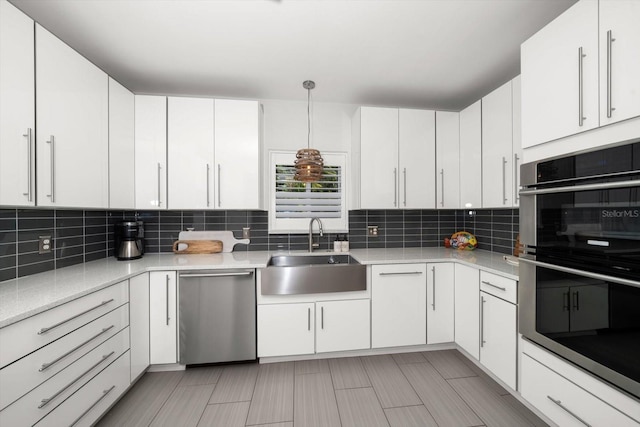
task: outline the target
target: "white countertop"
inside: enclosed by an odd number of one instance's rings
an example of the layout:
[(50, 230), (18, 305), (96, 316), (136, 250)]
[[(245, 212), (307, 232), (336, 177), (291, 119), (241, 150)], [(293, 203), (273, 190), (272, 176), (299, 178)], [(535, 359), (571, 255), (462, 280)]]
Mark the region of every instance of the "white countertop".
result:
[[(77, 298), (148, 271), (204, 269), (265, 268), (270, 256), (284, 252), (249, 251), (202, 255), (147, 254), (142, 259), (131, 261), (118, 261), (114, 258), (99, 260), (16, 279), (0, 282), (0, 328)], [(355, 249), (349, 253), (362, 264), (378, 264), (424, 262), (455, 261), (518, 280), (518, 268), (505, 262), (502, 254), (483, 251), (461, 251), (443, 248), (403, 248), (398, 249)], [(284, 253), (305, 254), (304, 250)], [(316, 252), (315, 254), (325, 254), (328, 252)]]

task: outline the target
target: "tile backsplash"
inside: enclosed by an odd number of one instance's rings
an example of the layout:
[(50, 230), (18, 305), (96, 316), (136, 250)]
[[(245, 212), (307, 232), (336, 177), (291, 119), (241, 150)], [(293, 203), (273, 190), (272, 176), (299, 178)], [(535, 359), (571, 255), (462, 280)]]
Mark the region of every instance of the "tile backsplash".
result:
[[(268, 213), (264, 211), (128, 211), (25, 209), (0, 209), (0, 281), (21, 277), (45, 271), (108, 257), (113, 255), (113, 224), (122, 220), (135, 218), (136, 212), (145, 225), (146, 251), (150, 253), (171, 252), (173, 241), (177, 240), (179, 232), (191, 227), (197, 230), (231, 230), (238, 239), (242, 236), (242, 227), (250, 227), (251, 242), (248, 246), (238, 245), (235, 250), (304, 250), (308, 248), (307, 234), (268, 234)], [(480, 249), (504, 253), (512, 253), (518, 231), (518, 209), (479, 209), (472, 215), (463, 210), (358, 210), (349, 212), (349, 239), (351, 248), (443, 247), (443, 238), (463, 229), (478, 237)], [(47, 254), (38, 254), (38, 238), (43, 235), (52, 235), (55, 250)], [(336, 235), (327, 232), (320, 240), (321, 249), (331, 249)], [(377, 225), (379, 229), (378, 237), (367, 236), (367, 225)]]

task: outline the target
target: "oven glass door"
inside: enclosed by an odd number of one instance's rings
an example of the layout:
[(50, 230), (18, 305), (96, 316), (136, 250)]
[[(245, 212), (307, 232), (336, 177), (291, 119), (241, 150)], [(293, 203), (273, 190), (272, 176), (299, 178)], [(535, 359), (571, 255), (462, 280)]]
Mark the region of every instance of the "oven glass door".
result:
[(536, 266), (536, 286), (535, 297), (536, 301), (535, 328), (537, 333), (640, 384), (640, 288), (633, 286), (563, 272), (543, 267)]

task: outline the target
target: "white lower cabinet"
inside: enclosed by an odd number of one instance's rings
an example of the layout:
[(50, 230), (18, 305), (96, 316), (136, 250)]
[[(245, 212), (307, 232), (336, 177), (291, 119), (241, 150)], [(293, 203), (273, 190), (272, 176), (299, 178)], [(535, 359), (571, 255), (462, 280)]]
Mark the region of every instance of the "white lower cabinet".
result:
[(405, 264), (373, 265), (371, 271), (371, 284), (372, 288), (371, 303), (371, 323), (372, 347), (377, 348), (426, 344), (426, 326), (427, 322), (426, 313), (426, 264)]
[(479, 347), (480, 327), (480, 318), (479, 305), (480, 301), (479, 278), (480, 273), (478, 269), (459, 264), (455, 264), (455, 342), (478, 361), (480, 357)]
[(485, 292), (480, 292), (481, 305), (480, 320), (480, 362), (493, 373), (510, 387), (516, 390), (517, 321), (516, 306)]
[(176, 271), (166, 271), (164, 272), (150, 272), (149, 281), (150, 323), (149, 327), (150, 339), (150, 364), (164, 364), (177, 363), (177, 296), (176, 275)]
[(431, 263), (427, 265), (427, 344), (446, 343), (454, 341), (454, 263)]
[(146, 273), (133, 277), (129, 281), (129, 297), (130, 303), (129, 305), (130, 311), (129, 321), (130, 327), (131, 379), (132, 382), (146, 370), (149, 365), (149, 332), (150, 320), (149, 283), (149, 273)]
[(311, 354), (324, 352), (345, 351), (369, 348), (370, 327), (369, 299), (355, 300), (325, 301), (302, 303), (264, 304), (258, 306), (258, 357), (267, 357)]

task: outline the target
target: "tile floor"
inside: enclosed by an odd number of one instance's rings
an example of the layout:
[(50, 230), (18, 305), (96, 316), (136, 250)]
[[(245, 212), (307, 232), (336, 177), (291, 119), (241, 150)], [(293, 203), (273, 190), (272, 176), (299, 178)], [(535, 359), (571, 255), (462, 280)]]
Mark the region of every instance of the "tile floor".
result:
[(260, 426), (264, 427), (349, 426), (421, 426), (547, 426), (543, 422), (457, 350), (440, 351), (266, 364), (248, 364), (195, 368), (184, 371), (145, 374), (127, 394), (100, 421), (99, 426)]

